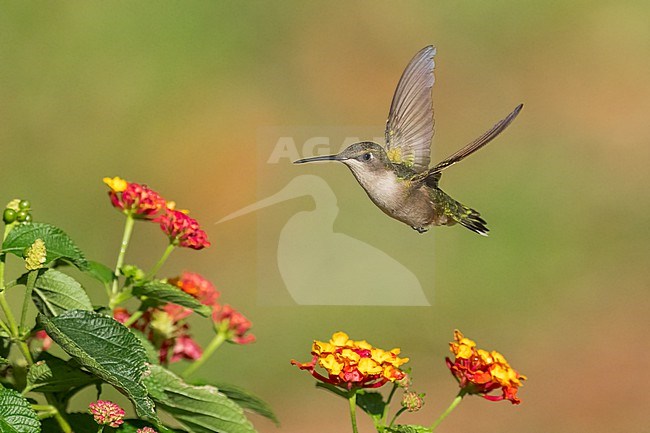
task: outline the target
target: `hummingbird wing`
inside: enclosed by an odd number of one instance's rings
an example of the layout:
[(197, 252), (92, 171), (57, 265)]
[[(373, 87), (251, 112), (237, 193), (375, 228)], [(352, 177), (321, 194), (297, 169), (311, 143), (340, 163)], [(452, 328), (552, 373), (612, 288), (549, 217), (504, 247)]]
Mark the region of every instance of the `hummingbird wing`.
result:
[(437, 50), (432, 46), (427, 46), (417, 53), (403, 72), (392, 100), (385, 132), (387, 154), (390, 160), (394, 163), (405, 165), (417, 172), (427, 171), (430, 161), (430, 150), (434, 123), (431, 90), (434, 83), (434, 56)]
[(487, 144), (495, 138), (508, 127), (517, 116), (523, 107), (523, 104), (519, 104), (510, 114), (496, 124), (482, 135), (455, 153), (434, 166), (428, 173), (428, 175), (441, 172), (444, 169), (460, 161), (478, 150)]

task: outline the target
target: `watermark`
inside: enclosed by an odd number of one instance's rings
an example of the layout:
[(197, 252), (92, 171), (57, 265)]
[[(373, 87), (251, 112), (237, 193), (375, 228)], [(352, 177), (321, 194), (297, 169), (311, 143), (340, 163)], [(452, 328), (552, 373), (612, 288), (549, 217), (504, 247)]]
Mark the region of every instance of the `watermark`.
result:
[[(375, 141), (383, 144), (383, 138), (376, 133), (383, 128), (379, 127), (269, 127), (259, 131), (258, 139), (257, 174), (257, 201), (224, 217), (219, 223), (225, 224), (229, 221), (252, 213), (256, 215), (258, 291), (258, 302), (262, 305), (319, 305), (430, 306), (429, 301), (417, 276), (405, 263), (407, 258), (400, 259), (400, 252), (378, 247), (370, 239), (363, 240), (350, 233), (337, 230), (335, 224), (340, 213), (338, 195), (345, 194), (356, 188), (358, 193), (363, 191), (353, 177), (342, 164), (334, 162), (294, 165), (293, 161), (308, 157), (335, 154), (359, 141)], [(346, 209), (346, 215), (355, 217), (355, 223), (366, 225), (373, 220), (388, 224), (401, 233), (406, 233), (396, 220), (394, 226), (384, 220), (387, 216), (364, 202), (363, 213), (371, 212), (372, 216), (362, 215), (354, 209)], [(378, 233), (382, 237), (393, 235)]]

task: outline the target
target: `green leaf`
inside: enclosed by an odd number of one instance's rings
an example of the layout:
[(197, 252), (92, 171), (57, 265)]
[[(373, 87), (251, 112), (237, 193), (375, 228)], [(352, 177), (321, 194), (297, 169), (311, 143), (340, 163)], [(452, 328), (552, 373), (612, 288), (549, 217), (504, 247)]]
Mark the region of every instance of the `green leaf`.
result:
[(22, 224), (14, 227), (7, 236), (2, 245), (2, 249), (3, 253), (11, 253), (22, 258), (25, 249), (31, 246), (36, 239), (41, 239), (45, 244), (47, 253), (45, 265), (46, 265), (57, 259), (63, 259), (73, 264), (82, 270), (87, 270), (88, 264), (83, 253), (73, 242), (65, 232), (54, 226), (42, 223), (33, 223), (29, 224)]
[(141, 331), (131, 328), (130, 330), (140, 341), (147, 355), (148, 362), (152, 364), (160, 364), (159, 356), (158, 352), (153, 345)]
[(385, 408), (386, 404), (383, 400), (383, 396), (378, 392), (361, 390), (357, 392), (357, 396), (356, 401), (358, 406), (365, 412), (372, 416), (373, 418), (382, 416)]
[(143, 376), (147, 371), (147, 358), (145, 350), (137, 337), (124, 326), (110, 317), (92, 311), (78, 310), (70, 310), (50, 319), (41, 313), (37, 317), (37, 322), (45, 329), (49, 336), (81, 365), (98, 377), (112, 385), (132, 401), (139, 416), (158, 422), (152, 402), (143, 383)]
[(31, 407), (30, 403), (15, 390), (5, 388), (0, 384), (0, 432), (5, 433), (39, 433), (42, 429), (36, 413)]
[(26, 377), (27, 386), (24, 392), (27, 392), (36, 389), (40, 392), (59, 392), (66, 391), (72, 388), (85, 386), (94, 382), (99, 382), (97, 378), (81, 370), (77, 364), (73, 362), (65, 361), (45, 352), (41, 354), (41, 359), (30, 367)]
[(88, 267), (86, 271), (88, 275), (92, 276), (94, 278), (105, 285), (110, 285), (115, 278), (115, 275), (111, 269), (103, 264), (95, 261), (88, 261)]
[(224, 383), (213, 383), (212, 385), (229, 398), (243, 408), (265, 417), (271, 420), (277, 425), (279, 425), (279, 421), (273, 411), (269, 404), (254, 394), (235, 385)]
[[(47, 269), (37, 277), (32, 295), (33, 302), (41, 313), (49, 317), (56, 316), (68, 310), (87, 310), (89, 311), (93, 309), (91, 302), (81, 284), (70, 276), (54, 269)], [(25, 275), (19, 281), (24, 284)]]
[(393, 425), (395, 426), (388, 427), (385, 431), (388, 433), (430, 433), (433, 431), (429, 428), (424, 426), (416, 425)]
[(210, 433), (214, 432), (227, 433), (256, 433), (255, 429), (245, 416), (242, 408), (213, 386), (195, 386), (187, 384), (179, 377), (159, 366), (151, 365), (151, 375), (145, 378), (145, 383), (158, 407), (162, 408), (177, 420), (182, 427), (193, 433)]
[(211, 314), (211, 309), (207, 306), (202, 304), (196, 299), (176, 286), (160, 281), (156, 280), (140, 286), (133, 287), (132, 293), (137, 296), (146, 298), (157, 303), (174, 303), (189, 308), (206, 317)]
[(329, 383), (317, 382), (316, 385), (317, 388), (321, 388), (329, 391), (346, 399), (349, 399), (351, 395), (352, 395), (350, 391), (345, 391)]

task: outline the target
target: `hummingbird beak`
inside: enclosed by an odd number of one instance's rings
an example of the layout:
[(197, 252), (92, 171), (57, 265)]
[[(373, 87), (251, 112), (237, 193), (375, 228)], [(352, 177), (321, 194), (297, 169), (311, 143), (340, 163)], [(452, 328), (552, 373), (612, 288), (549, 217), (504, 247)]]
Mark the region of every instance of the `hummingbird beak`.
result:
[(297, 160), (293, 162), (295, 164), (299, 164), (311, 162), (321, 161), (340, 160), (339, 156), (337, 155), (326, 155), (324, 156), (319, 156)]

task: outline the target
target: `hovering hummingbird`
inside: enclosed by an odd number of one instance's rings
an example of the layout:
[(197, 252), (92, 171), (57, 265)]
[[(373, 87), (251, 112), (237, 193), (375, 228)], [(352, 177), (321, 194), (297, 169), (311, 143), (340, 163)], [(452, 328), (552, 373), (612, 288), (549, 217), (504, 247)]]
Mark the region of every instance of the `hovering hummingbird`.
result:
[(480, 149), (501, 133), (516, 118), (524, 104), (519, 105), (505, 118), (475, 140), (441, 162), (429, 169), (430, 152), (434, 124), (431, 91), (434, 81), (434, 57), (437, 49), (428, 45), (417, 53), (403, 72), (392, 100), (385, 131), (386, 149), (374, 142), (366, 141), (353, 144), (338, 154), (301, 159), (293, 162), (297, 164), (310, 162), (332, 160), (341, 162), (347, 166), (373, 202), (387, 215), (407, 224), (420, 233), (424, 233), (432, 226), (460, 224), (476, 233), (487, 236), (486, 222), (477, 211), (462, 204), (443, 192), (438, 186), (443, 170)]

